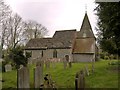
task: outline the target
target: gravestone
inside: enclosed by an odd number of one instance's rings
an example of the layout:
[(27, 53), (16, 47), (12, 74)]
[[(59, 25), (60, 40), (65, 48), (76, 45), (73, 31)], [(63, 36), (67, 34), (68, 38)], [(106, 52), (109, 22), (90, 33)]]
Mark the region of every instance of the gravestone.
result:
[(92, 73), (94, 73), (94, 62), (92, 62)]
[(40, 78), (40, 84), (43, 84), (43, 74), (44, 62), (42, 59), (41, 61), (40, 61), (35, 65), (40, 67), (39, 68)]
[(48, 60), (45, 61), (46, 69), (49, 69), (50, 67), (50, 61)]
[(8, 65), (5, 65), (5, 71), (7, 72), (12, 70), (12, 66), (10, 64), (6, 64)]
[(43, 83), (43, 70), (42, 65), (40, 66), (41, 65), (35, 67), (37, 68), (34, 68), (34, 87), (36, 88), (40, 88), (40, 85), (44, 84)]
[(69, 64), (69, 68), (73, 67), (72, 66), (72, 62), (67, 63)]
[(79, 84), (80, 86), (78, 87), (84, 89), (85, 87), (85, 78), (83, 70), (80, 71), (79, 80)]
[(67, 67), (67, 63), (66, 59), (63, 59), (64, 69), (68, 68)]
[(54, 69), (56, 66), (57, 58), (53, 58), (51, 61), (51, 64)]
[(89, 72), (87, 64), (85, 67), (85, 73), (88, 77), (89, 76)]
[(81, 88), (83, 90), (85, 87), (85, 78), (83, 70), (81, 70), (81, 71), (76, 73), (75, 82), (75, 89), (78, 90)]
[(76, 73), (75, 80), (75, 90), (78, 90), (79, 84), (78, 85), (79, 79), (79, 75), (80, 74)]
[(24, 88), (28, 88), (26, 89), (30, 88), (29, 81), (29, 69), (27, 67), (23, 67), (19, 69), (18, 68), (17, 75), (17, 86), (18, 84), (17, 88), (19, 89)]

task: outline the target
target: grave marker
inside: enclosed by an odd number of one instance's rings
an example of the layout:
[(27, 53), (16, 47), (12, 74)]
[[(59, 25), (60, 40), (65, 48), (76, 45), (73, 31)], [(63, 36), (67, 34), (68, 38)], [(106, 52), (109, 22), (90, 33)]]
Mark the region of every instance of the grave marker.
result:
[(85, 78), (83, 70), (79, 71), (81, 72), (76, 73), (75, 82), (75, 89), (78, 90), (81, 88), (82, 89), (86, 88), (85, 87)]
[(43, 82), (43, 70), (42, 66), (36, 66), (36, 68), (34, 68), (34, 87), (36, 88), (40, 88), (40, 86)]
[(67, 63), (66, 59), (63, 59), (64, 69), (68, 68), (67, 67)]
[(89, 76), (89, 72), (87, 64), (85, 67), (85, 73), (88, 77)]
[(72, 62), (67, 63), (69, 64), (69, 68), (73, 67), (72, 66)]
[(12, 66), (10, 64), (6, 64), (8, 65), (5, 65), (5, 71), (7, 72), (12, 70)]
[(30, 88), (29, 81), (29, 69), (27, 67), (23, 67), (20, 69), (18, 69), (17, 74), (17, 81), (18, 87), (17, 85), (18, 89), (23, 88), (28, 88), (26, 89)]
[(79, 83), (80, 87), (78, 88), (83, 88), (84, 90), (85, 86), (85, 78), (83, 70), (81, 70), (80, 73), (79, 79)]
[(46, 60), (45, 65), (46, 65), (46, 69), (49, 69), (50, 67), (50, 61), (48, 60)]

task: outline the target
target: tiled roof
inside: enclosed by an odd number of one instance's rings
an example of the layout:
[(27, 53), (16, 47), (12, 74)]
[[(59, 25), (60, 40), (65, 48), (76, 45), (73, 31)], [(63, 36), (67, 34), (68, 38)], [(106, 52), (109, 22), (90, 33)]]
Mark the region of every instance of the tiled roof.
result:
[(85, 37), (94, 38), (95, 38), (95, 37), (92, 30), (88, 17), (87, 12), (84, 17), (80, 31), (77, 33), (77, 38), (83, 38), (85, 36), (83, 34), (85, 33), (86, 34)]
[(73, 53), (94, 53), (95, 47), (95, 39), (93, 38), (84, 38), (82, 39), (76, 39), (75, 42), (73, 49)]
[(76, 29), (72, 29), (74, 30), (68, 30), (56, 31), (53, 37), (53, 39), (56, 39), (63, 43), (64, 43), (64, 44), (66, 47), (71, 46), (71, 48), (74, 41), (76, 34)]
[(73, 40), (75, 36), (76, 30), (66, 30), (62, 31), (56, 31), (56, 32), (53, 37), (54, 38), (41, 38), (31, 39), (26, 45), (26, 49), (33, 49), (37, 48), (38, 49), (53, 48), (71, 48), (73, 44)]

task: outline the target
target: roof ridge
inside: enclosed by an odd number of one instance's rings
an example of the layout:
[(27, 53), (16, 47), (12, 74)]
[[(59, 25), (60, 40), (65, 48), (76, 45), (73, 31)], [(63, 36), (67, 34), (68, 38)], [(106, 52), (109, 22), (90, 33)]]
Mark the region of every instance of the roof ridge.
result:
[(71, 29), (69, 30), (56, 30), (56, 32), (60, 32), (67, 31), (76, 31), (76, 29)]

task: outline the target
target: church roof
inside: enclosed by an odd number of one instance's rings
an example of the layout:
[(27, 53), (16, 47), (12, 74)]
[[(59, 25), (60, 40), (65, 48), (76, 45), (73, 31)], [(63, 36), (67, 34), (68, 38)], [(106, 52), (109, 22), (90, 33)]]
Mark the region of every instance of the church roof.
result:
[[(95, 37), (92, 30), (88, 17), (87, 13), (86, 12), (83, 20), (82, 25), (79, 32), (77, 34), (77, 38), (82, 38), (86, 37), (91, 38), (95, 38)], [(85, 34), (85, 35), (84, 36), (84, 34)]]
[(74, 45), (73, 52), (71, 52), (76, 54), (79, 53), (94, 53), (95, 48), (94, 50), (95, 39), (94, 38), (84, 38), (80, 39), (76, 39)]
[(59, 48), (63, 49), (66, 48), (71, 48), (73, 50), (72, 53), (91, 53), (95, 52), (92, 50), (94, 50), (93, 45), (95, 42), (95, 37), (92, 30), (87, 14), (86, 12), (84, 19), (83, 20), (83, 21), (80, 31), (76, 31), (76, 29), (68, 30), (66, 30), (56, 31), (52, 38), (37, 38), (29, 40), (29, 41), (26, 45), (26, 49), (45, 49), (50, 48), (48, 49), (52, 48), (50, 49), (54, 48), (58, 49)]
[(73, 44), (73, 40), (75, 36), (76, 30), (75, 29), (73, 30), (68, 30), (60, 31), (56, 31), (53, 37), (54, 38), (39, 38), (31, 39), (26, 45), (26, 49), (39, 49), (54, 48), (71, 48)]

